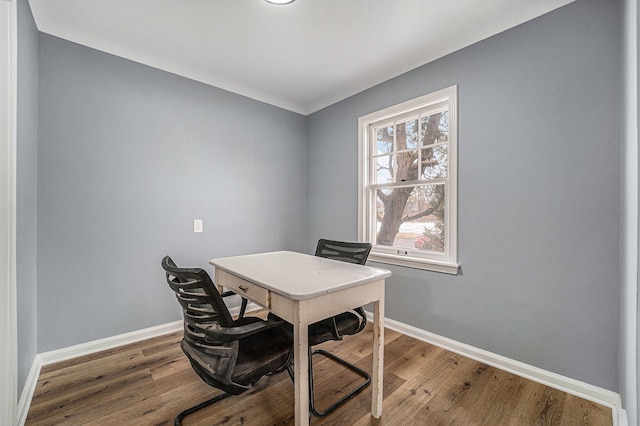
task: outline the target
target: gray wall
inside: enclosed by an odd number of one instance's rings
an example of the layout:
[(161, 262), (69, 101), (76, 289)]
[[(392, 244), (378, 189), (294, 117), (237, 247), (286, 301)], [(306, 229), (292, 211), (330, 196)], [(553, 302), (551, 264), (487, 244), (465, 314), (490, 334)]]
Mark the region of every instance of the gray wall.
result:
[(463, 274), (455, 276), (389, 266), (393, 273), (387, 285), (386, 314), (391, 318), (517, 360), (602, 387), (617, 391), (617, 367), (620, 248), (619, 228), (620, 208), (621, 97), (620, 8), (615, 0), (579, 0), (570, 5), (426, 65), (316, 113), (308, 117), (308, 204), (307, 251), (319, 237), (354, 239), (357, 235), (357, 117), (457, 83), (459, 92), (459, 256)]
[[(38, 353), (180, 319), (178, 305), (164, 282), (160, 262), (163, 255), (170, 254), (179, 265), (207, 267), (212, 257), (281, 249), (303, 250), (305, 245), (306, 117), (43, 34), (40, 35), (39, 55), (38, 226)], [(192, 233), (192, 219), (204, 219), (204, 234)]]
[[(20, 388), (36, 351), (43, 352), (179, 319), (177, 305), (162, 283), (159, 259), (167, 253), (186, 266), (206, 265), (211, 257), (278, 249), (311, 250), (319, 237), (355, 239), (357, 218), (357, 117), (453, 84), (459, 85), (459, 252), (463, 275), (453, 276), (394, 267), (387, 291), (387, 314), (391, 318), (558, 373), (616, 391), (618, 325), (620, 166), (620, 19), (617, 1), (582, 0), (387, 82), (305, 118), (305, 117), (42, 34), (36, 57), (35, 34), (25, 0), (19, 0), (18, 273)], [(35, 130), (36, 62), (38, 69), (38, 141), (36, 153)], [(194, 218), (204, 219), (204, 234), (190, 232)], [(37, 215), (37, 306), (36, 299), (36, 211)]]
[(37, 223), (36, 218), (37, 180), (37, 70), (38, 34), (27, 0), (17, 0), (18, 42), (17, 64), (18, 68), (17, 87), (17, 225), (16, 233), (17, 243), (17, 289), (18, 333), (18, 392), (22, 391), (34, 358), (37, 352), (36, 281), (36, 235)]

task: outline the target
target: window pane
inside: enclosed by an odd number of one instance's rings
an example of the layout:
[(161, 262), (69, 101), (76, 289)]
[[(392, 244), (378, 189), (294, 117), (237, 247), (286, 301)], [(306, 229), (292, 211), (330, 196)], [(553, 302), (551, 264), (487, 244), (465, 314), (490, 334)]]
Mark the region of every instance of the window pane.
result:
[(377, 153), (380, 154), (391, 153), (393, 150), (393, 137), (394, 133), (393, 130), (393, 126), (389, 126), (376, 129), (377, 141)]
[(397, 150), (401, 150), (408, 149), (417, 148), (418, 142), (418, 120), (414, 119), (405, 122), (396, 124), (397, 144)]
[(396, 182), (402, 182), (418, 180), (419, 171), (418, 164), (418, 151), (415, 150), (398, 153), (395, 158)]
[(359, 152), (367, 155), (359, 159), (359, 202), (358, 237), (373, 244), (371, 258), (381, 262), (455, 274), (459, 272), (457, 261), (457, 115), (457, 86), (452, 86), (358, 118)]
[(409, 188), (386, 188), (377, 190), (376, 210), (376, 245), (392, 246), (399, 249), (408, 249), (444, 253), (444, 208), (445, 204), (444, 185), (423, 185)]
[(421, 178), (426, 179), (443, 178), (447, 177), (448, 167), (448, 145), (442, 145), (431, 148), (422, 149), (422, 171)]
[(446, 111), (441, 113), (433, 114), (429, 116), (423, 116), (420, 118), (422, 146), (431, 145), (437, 143), (444, 143), (448, 142), (448, 112)]
[(376, 183), (389, 183), (393, 182), (394, 174), (394, 169), (391, 155), (380, 157), (375, 158), (376, 171)]

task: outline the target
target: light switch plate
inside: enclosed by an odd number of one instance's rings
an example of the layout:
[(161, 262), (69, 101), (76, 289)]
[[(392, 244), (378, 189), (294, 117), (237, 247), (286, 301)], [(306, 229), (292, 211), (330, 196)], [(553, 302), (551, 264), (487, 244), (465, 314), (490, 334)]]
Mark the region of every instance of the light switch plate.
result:
[(193, 232), (195, 233), (199, 233), (203, 232), (203, 220), (199, 219), (195, 219), (193, 222)]

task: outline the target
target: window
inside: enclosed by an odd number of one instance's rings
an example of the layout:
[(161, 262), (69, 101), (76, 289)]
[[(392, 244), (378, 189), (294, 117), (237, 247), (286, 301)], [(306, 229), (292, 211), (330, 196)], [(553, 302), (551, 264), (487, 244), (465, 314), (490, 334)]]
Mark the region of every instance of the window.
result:
[(457, 257), (457, 157), (457, 87), (453, 86), (359, 118), (359, 239), (373, 243), (369, 260), (455, 274), (458, 270)]

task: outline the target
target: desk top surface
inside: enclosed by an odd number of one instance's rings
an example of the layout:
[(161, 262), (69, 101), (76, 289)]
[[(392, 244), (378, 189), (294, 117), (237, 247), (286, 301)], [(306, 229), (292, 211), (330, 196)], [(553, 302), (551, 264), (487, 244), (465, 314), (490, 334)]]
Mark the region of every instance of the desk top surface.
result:
[(391, 275), (390, 271), (378, 268), (353, 264), (300, 253), (285, 251), (273, 252), (212, 259), (210, 262), (215, 268), (232, 274), (289, 298), (298, 300), (307, 299), (323, 294), (329, 293), (383, 279)]

